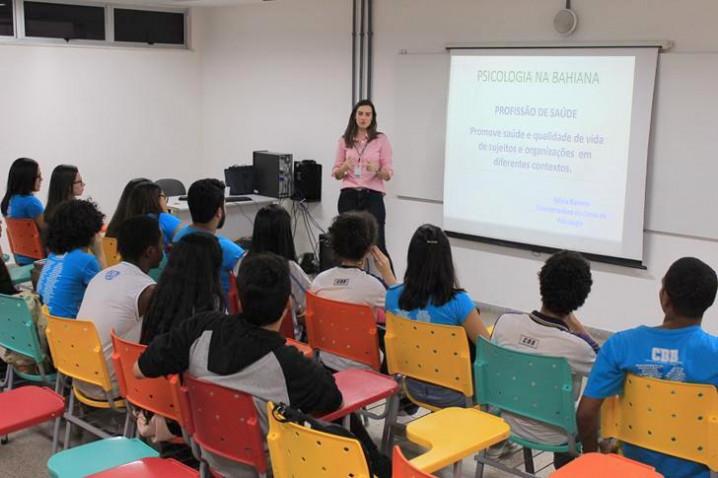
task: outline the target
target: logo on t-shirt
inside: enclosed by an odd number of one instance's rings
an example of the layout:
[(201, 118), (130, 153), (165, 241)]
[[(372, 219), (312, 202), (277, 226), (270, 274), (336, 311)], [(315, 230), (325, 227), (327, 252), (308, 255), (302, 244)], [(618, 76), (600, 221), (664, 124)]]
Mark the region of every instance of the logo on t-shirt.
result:
[(110, 270), (105, 273), (105, 279), (108, 280), (112, 280), (121, 274), (119, 273), (121, 272), (114, 270)]
[(679, 353), (678, 349), (666, 349), (662, 348), (654, 347), (651, 352), (651, 359), (656, 362), (669, 363), (679, 363)]
[(334, 279), (334, 286), (339, 287), (344, 287), (348, 286), (349, 282), (349, 279), (344, 278)]
[(539, 344), (539, 340), (534, 338), (523, 335), (521, 335), (520, 338), (519, 343), (522, 345), (535, 349), (537, 349)]

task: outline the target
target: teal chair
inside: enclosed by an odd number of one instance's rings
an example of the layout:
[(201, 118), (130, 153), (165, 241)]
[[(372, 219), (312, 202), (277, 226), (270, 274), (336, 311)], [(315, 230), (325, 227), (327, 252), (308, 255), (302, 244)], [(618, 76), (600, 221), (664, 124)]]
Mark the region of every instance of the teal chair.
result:
[(34, 383), (43, 383), (52, 387), (57, 375), (48, 373), (44, 367), (47, 357), (40, 344), (37, 327), (23, 298), (0, 294), (0, 346), (30, 358), (38, 364), (39, 374), (28, 374), (16, 370), (12, 367), (8, 366), (6, 374), (0, 384), (6, 390), (12, 389), (15, 375)]
[(160, 264), (155, 268), (151, 269), (147, 274), (156, 282), (158, 282), (163, 271), (167, 264), (168, 260), (168, 255), (169, 254), (165, 253)]
[[(566, 359), (562, 357), (550, 357), (510, 350), (499, 346), (479, 337), (477, 344), (477, 355), (474, 365), (475, 401), (483, 407), (490, 407), (501, 412), (508, 412), (542, 422), (562, 429), (567, 434), (567, 443), (563, 445), (549, 445), (525, 439), (512, 433), (510, 441), (524, 447), (524, 464), (527, 473), (533, 474), (534, 470), (531, 449), (537, 450), (578, 454), (580, 450), (576, 442), (577, 428), (575, 417), (576, 410), (574, 401), (572, 372)], [(481, 477), (483, 473), (483, 462), (518, 476), (531, 476), (480, 455), (476, 476)]]
[(31, 281), (31, 273), (34, 268), (34, 264), (31, 264), (23, 266), (12, 266), (8, 267), (8, 271), (13, 285), (17, 285)]
[(142, 459), (159, 456), (158, 452), (137, 438), (114, 437), (100, 440), (54, 454), (48, 461), (48, 470), (51, 478), (80, 478)]

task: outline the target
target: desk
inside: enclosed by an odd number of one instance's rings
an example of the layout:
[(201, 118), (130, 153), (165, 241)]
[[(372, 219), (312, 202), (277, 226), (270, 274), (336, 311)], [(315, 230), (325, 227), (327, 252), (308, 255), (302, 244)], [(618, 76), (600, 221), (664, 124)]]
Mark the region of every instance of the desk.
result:
[[(252, 201), (232, 202), (226, 203), (225, 208), (227, 214), (224, 226), (218, 233), (234, 241), (242, 237), (247, 236), (251, 237), (253, 230), (253, 224), (256, 213), (264, 206), (278, 202), (277, 198), (268, 197), (259, 195), (249, 194), (244, 196), (251, 197)], [(173, 196), (168, 199), (168, 206), (170, 213), (177, 217), (185, 224), (191, 224), (192, 221), (187, 201), (181, 201), (178, 196)]]

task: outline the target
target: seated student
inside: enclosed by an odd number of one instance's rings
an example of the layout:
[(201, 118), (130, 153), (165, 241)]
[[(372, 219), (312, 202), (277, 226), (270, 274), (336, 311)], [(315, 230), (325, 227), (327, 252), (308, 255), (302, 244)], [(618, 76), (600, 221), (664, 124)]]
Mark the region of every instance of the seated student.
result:
[(67, 318), (76, 317), (87, 286), (92, 278), (104, 267), (104, 257), (99, 234), (104, 216), (92, 202), (81, 200), (71, 200), (60, 205), (48, 225), (47, 246), (50, 252), (39, 278), (37, 290), (51, 315)]
[(289, 266), (292, 291), (291, 296), (294, 309), (294, 314), (299, 320), (295, 325), (295, 336), (301, 338), (303, 318), (306, 305), (306, 292), (311, 286), (310, 280), (297, 262), (294, 240), (292, 235), (291, 220), (289, 213), (285, 208), (273, 204), (262, 208), (257, 213), (255, 219), (250, 254), (265, 252), (271, 252), (279, 255), (288, 260)]
[[(107, 366), (111, 376), (115, 397), (119, 395), (111, 357), (113, 350), (111, 336), (112, 329), (119, 337), (135, 342), (139, 342), (142, 319), (147, 310), (155, 288), (155, 282), (148, 274), (149, 270), (157, 266), (162, 259), (163, 247), (158, 222), (153, 218), (146, 216), (136, 216), (126, 220), (118, 229), (118, 249), (124, 261), (99, 272), (88, 284), (77, 318), (94, 322), (101, 342)], [(105, 400), (104, 392), (94, 385), (78, 383), (78, 388), (93, 399)]]
[[(705, 332), (701, 327), (701, 321), (706, 310), (714, 303), (718, 286), (718, 279), (714, 270), (698, 258), (684, 257), (673, 263), (665, 274), (659, 296), (660, 303), (664, 316), (662, 324), (656, 327), (642, 326), (617, 333), (604, 343), (589, 377), (577, 414), (579, 433), (584, 452), (597, 452), (597, 439), (601, 406), (604, 399), (620, 393), (627, 373), (683, 382), (710, 384), (718, 387), (718, 338)], [(703, 465), (624, 443), (622, 452), (627, 457), (650, 465), (663, 475), (670, 478), (709, 477), (709, 469)]]
[[(407, 258), (407, 267), (403, 283), (392, 286), (386, 292), (386, 310), (413, 320), (445, 325), (463, 326), (468, 338), (473, 343), (479, 335), (488, 338), (489, 334), (480, 317), (478, 310), (468, 293), (458, 287), (449, 240), (446, 235), (439, 227), (426, 223), (416, 230), (410, 241)], [(458, 406), (466, 406), (464, 394), (441, 387), (409, 379), (406, 384), (410, 394), (416, 399), (439, 407)]]
[(157, 336), (169, 332), (178, 327), (188, 318), (202, 312), (224, 311), (224, 297), (219, 278), (222, 254), (218, 241), (214, 236), (204, 233), (195, 233), (184, 237), (174, 245), (167, 264), (154, 291), (153, 296), (143, 320), (140, 339), (141, 344), (148, 344)]
[[(41, 201), (33, 194), (41, 189), (42, 177), (38, 163), (30, 158), (18, 158), (12, 164), (8, 174), (6, 193), (0, 203), (0, 210), (3, 216), (18, 219), (33, 219), (41, 233), (45, 226), (44, 215), (44, 208)], [(18, 265), (24, 265), (31, 264), (35, 259), (15, 254), (15, 260)]]
[(146, 178), (133, 178), (125, 186), (122, 192), (114, 213), (110, 221), (107, 226), (106, 233), (106, 237), (117, 238), (117, 231), (121, 223), (130, 217), (127, 213), (129, 198), (135, 187), (139, 184), (152, 181)]
[[(590, 265), (579, 253), (563, 251), (553, 254), (539, 271), (540, 292), (542, 301), (541, 309), (528, 314), (520, 313), (507, 313), (500, 316), (495, 324), (491, 338), (494, 343), (506, 348), (541, 355), (566, 357), (574, 376), (573, 390), (576, 401), (580, 395), (582, 377), (588, 375), (599, 347), (573, 313), (584, 304), (592, 285)], [(545, 444), (558, 445), (567, 443), (567, 436), (560, 429), (509, 413), (501, 415), (509, 424), (514, 435)], [(554, 465), (557, 469), (574, 459), (569, 453), (554, 453)]]
[(126, 213), (126, 217), (130, 217), (138, 215), (150, 215), (156, 218), (159, 222), (163, 237), (164, 244), (166, 249), (171, 244), (177, 231), (178, 231), (181, 225), (180, 219), (168, 213), (167, 206), (167, 197), (162, 190), (159, 185), (153, 182), (143, 182), (136, 185), (130, 194)]
[(187, 200), (193, 222), (177, 232), (174, 238), (175, 242), (189, 234), (197, 232), (205, 232), (216, 236), (222, 249), (222, 262), (220, 278), (225, 296), (229, 291), (229, 275), (235, 268), (239, 260), (243, 256), (245, 251), (239, 246), (225, 237), (217, 234), (217, 230), (222, 228), (226, 219), (224, 194), (225, 188), (224, 183), (216, 179), (204, 179), (193, 182), (188, 191)]
[[(352, 211), (340, 214), (334, 220), (329, 229), (333, 251), (339, 265), (320, 273), (311, 284), (311, 292), (319, 296), (334, 300), (369, 305), (378, 309), (378, 320), (382, 323), (386, 291), (386, 287), (397, 283), (388, 258), (376, 247), (377, 233), (377, 223), (375, 218), (367, 212)], [(324, 364), (335, 371), (351, 367), (365, 367), (355, 362), (324, 351), (321, 355)], [(376, 278), (365, 270), (367, 259), (371, 255), (383, 279)]]
[(58, 205), (65, 201), (79, 198), (84, 192), (85, 183), (76, 166), (70, 165), (58, 165), (52, 172), (48, 194), (48, 198), (44, 213), (44, 217), (45, 223), (49, 221)]
[[(288, 267), (285, 260), (273, 254), (266, 253), (253, 255), (242, 261), (237, 279), (243, 313), (231, 317), (221, 312), (202, 313), (187, 320), (167, 334), (156, 337), (135, 365), (135, 374), (139, 377), (157, 377), (169, 374), (187, 372), (198, 378), (239, 390), (254, 396), (263, 430), (267, 431), (266, 400), (286, 403), (305, 412), (320, 415), (336, 410), (341, 406), (342, 398), (331, 373), (315, 362), (303, 356), (296, 348), (285, 345), (285, 339), (278, 334), (280, 322), (289, 299), (290, 283)], [(203, 452), (211, 466), (225, 476), (256, 476), (246, 466)]]

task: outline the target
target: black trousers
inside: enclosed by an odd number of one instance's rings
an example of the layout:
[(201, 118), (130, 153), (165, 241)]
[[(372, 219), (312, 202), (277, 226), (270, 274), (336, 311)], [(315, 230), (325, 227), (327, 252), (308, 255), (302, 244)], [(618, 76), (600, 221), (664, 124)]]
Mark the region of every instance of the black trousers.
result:
[(390, 257), (386, 248), (385, 235), (385, 229), (386, 211), (383, 199), (383, 194), (374, 190), (357, 188), (346, 188), (341, 190), (338, 202), (338, 212), (340, 213), (351, 211), (366, 211), (373, 215), (376, 219), (378, 224), (378, 234), (377, 245), (382, 252), (388, 257)]

